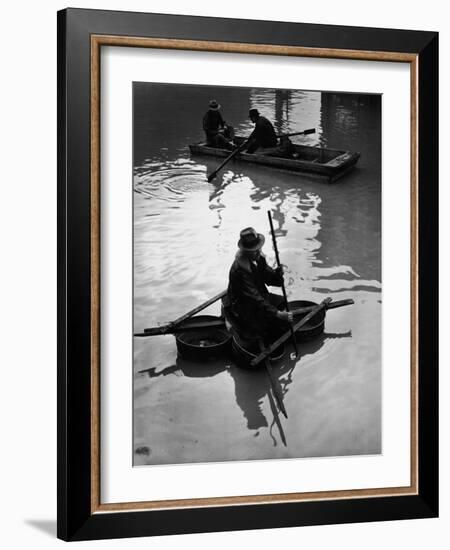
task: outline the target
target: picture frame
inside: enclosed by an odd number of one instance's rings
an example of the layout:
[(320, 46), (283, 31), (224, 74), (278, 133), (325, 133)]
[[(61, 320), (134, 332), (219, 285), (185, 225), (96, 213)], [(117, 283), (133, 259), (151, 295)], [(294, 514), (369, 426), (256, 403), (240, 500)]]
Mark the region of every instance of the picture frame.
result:
[[(438, 513), (438, 298), (437, 281), (438, 241), (438, 34), (432, 32), (351, 27), (77, 9), (58, 11), (58, 537), (65, 540), (82, 540), (358, 522), (437, 517)], [(316, 58), (382, 61), (409, 64), (411, 75), (411, 350), (411, 484), (406, 487), (247, 496), (118, 503), (113, 506), (101, 502), (100, 380), (100, 218), (101, 214), (100, 189), (100, 51), (106, 46), (235, 53)]]

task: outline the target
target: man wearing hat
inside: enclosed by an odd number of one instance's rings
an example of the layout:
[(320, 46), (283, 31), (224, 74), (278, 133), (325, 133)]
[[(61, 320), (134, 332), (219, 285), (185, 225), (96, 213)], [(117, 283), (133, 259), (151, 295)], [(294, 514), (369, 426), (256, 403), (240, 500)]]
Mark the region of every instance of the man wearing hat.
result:
[(229, 128), (224, 121), (220, 111), (221, 107), (217, 101), (214, 99), (209, 102), (209, 108), (203, 118), (203, 128), (206, 134), (207, 146), (216, 147), (229, 149), (233, 149), (233, 142), (226, 138), (229, 137)]
[(229, 273), (229, 284), (227, 294), (227, 305), (238, 324), (251, 334), (270, 339), (275, 334), (286, 331), (293, 319), (292, 313), (280, 311), (284, 297), (269, 293), (266, 285), (273, 286), (282, 286), (282, 268), (272, 269), (267, 263), (261, 250), (266, 238), (261, 234), (257, 233), (254, 228), (249, 227), (241, 230), (238, 245), (238, 251)]
[(249, 138), (249, 145), (247, 148), (247, 153), (253, 153), (259, 148), (269, 148), (277, 146), (277, 137), (273, 125), (268, 119), (261, 115), (257, 109), (254, 108), (249, 110), (249, 119), (255, 124), (255, 128)]

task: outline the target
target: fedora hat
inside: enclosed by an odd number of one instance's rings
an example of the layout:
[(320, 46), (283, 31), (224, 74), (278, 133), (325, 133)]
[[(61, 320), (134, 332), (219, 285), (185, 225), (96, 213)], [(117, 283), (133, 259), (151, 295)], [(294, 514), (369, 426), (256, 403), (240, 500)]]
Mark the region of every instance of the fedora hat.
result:
[(244, 229), (240, 233), (240, 238), (238, 242), (238, 249), (245, 251), (255, 251), (261, 249), (264, 244), (265, 240), (264, 235), (257, 233), (253, 227), (249, 227)]
[(209, 108), (213, 110), (218, 110), (222, 107), (221, 106), (214, 98), (213, 100), (209, 101)]

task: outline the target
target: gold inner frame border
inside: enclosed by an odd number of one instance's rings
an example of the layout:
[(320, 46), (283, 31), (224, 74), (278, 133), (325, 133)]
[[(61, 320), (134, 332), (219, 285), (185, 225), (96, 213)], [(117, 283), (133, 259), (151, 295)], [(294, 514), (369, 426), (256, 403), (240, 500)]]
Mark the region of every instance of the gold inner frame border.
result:
[[(333, 500), (417, 495), (419, 483), (418, 474), (418, 267), (418, 78), (419, 65), (417, 54), (394, 52), (351, 50), (260, 44), (119, 36), (93, 34), (91, 38), (90, 71), (90, 183), (91, 275), (91, 435), (91, 514), (95, 513), (211, 507)], [(410, 64), (410, 96), (411, 102), (410, 125), (411, 132), (410, 157), (411, 180), (410, 203), (411, 213), (410, 217), (411, 237), (410, 242), (411, 264), (410, 268), (411, 300), (410, 340), (411, 344), (410, 431), (410, 485), (402, 487), (374, 488), (348, 490), (237, 496), (189, 499), (110, 503), (101, 503), (100, 394), (100, 196), (101, 189), (100, 160), (100, 88), (101, 84), (100, 55), (102, 46), (132, 47), (229, 53), (270, 55), (380, 61), (406, 63)]]

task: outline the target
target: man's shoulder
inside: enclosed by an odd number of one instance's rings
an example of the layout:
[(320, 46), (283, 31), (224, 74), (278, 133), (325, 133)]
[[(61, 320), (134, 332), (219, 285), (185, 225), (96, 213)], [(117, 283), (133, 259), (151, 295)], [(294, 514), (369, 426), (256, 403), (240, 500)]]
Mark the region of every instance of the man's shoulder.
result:
[(248, 259), (243, 256), (239, 255), (237, 255), (234, 260), (231, 266), (230, 271), (230, 275), (234, 273), (240, 273), (238, 272), (245, 273), (243, 272), (250, 273), (251, 273), (251, 269), (250, 262)]
[(270, 120), (264, 117), (260, 116), (260, 117), (258, 120), (260, 124), (259, 125), (260, 127), (267, 128), (273, 128), (273, 126)]

